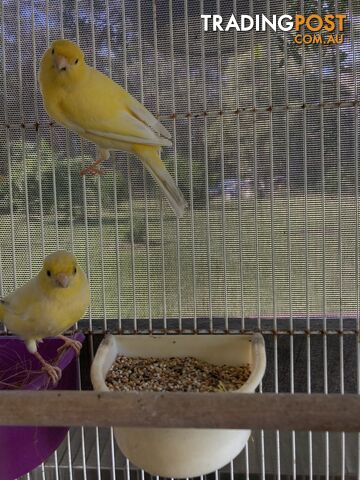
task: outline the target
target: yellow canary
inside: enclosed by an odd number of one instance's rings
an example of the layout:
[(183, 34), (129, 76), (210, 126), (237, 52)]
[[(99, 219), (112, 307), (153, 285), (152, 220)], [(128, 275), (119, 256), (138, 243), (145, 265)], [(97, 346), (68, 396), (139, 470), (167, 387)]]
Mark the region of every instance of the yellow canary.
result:
[(85, 274), (78, 263), (74, 255), (66, 251), (57, 251), (46, 257), (43, 266), (39, 274), (7, 296), (0, 300), (0, 319), (10, 331), (18, 335), (24, 340), (29, 351), (36, 356), (51, 379), (55, 383), (60, 379), (61, 373), (60, 369), (47, 363), (37, 350), (37, 342), (48, 336), (58, 336), (63, 339), (65, 343), (59, 350), (69, 347), (73, 347), (78, 355), (81, 348), (81, 343), (61, 335), (66, 330), (79, 320), (84, 314), (90, 302), (90, 291), (88, 282)]
[(161, 146), (171, 146), (171, 135), (157, 119), (140, 103), (120, 86), (105, 75), (86, 64), (83, 53), (79, 46), (67, 40), (56, 40), (44, 54), (41, 61), (39, 73), (39, 81), (45, 107), (50, 117), (63, 126), (96, 144), (97, 148), (97, 159), (93, 164), (82, 170), (81, 174), (89, 173), (98, 174), (102, 173), (96, 165), (109, 158), (109, 150), (120, 150), (137, 155), (162, 189), (170, 205), (178, 217), (182, 216), (187, 205), (186, 201), (160, 158)]

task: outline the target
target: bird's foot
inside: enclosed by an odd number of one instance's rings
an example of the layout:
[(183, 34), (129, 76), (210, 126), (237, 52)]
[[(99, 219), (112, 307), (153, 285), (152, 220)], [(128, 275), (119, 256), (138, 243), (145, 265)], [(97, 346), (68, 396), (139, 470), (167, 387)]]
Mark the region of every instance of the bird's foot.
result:
[(101, 169), (97, 167), (95, 163), (84, 168), (80, 171), (80, 175), (83, 176), (87, 174), (98, 175), (103, 175), (104, 173)]
[(46, 362), (42, 365), (42, 370), (46, 372), (48, 375), (54, 386), (55, 385), (59, 382), (60, 378), (61, 380), (62, 373), (61, 369)]
[(80, 354), (80, 351), (82, 347), (82, 343), (62, 335), (58, 337), (61, 338), (64, 342), (64, 344), (60, 347), (57, 350), (58, 353), (60, 353), (66, 349), (69, 348), (73, 348), (75, 351), (77, 356), (81, 355)]
[(104, 172), (99, 168), (98, 169), (98, 165), (104, 161), (108, 160), (110, 156), (110, 152), (108, 150), (97, 147), (97, 153), (96, 157), (97, 159), (90, 165), (84, 168), (80, 171), (80, 175), (92, 174), (93, 175), (103, 175)]
[(61, 369), (59, 367), (53, 366), (49, 363), (40, 355), (38, 351), (36, 351), (33, 353), (42, 366), (42, 371), (46, 372), (53, 383), (55, 385), (61, 379), (62, 373)]

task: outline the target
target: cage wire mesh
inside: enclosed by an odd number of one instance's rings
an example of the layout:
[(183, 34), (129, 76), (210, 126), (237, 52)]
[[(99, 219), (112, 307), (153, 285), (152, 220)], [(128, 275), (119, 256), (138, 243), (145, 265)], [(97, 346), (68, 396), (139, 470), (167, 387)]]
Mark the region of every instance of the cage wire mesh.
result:
[[(180, 331), (229, 332), (260, 331), (265, 335), (268, 365), (261, 392), (292, 392), (359, 393), (359, 230), (358, 104), (360, 40), (360, 3), (354, 0), (313, 1), (137, 0), (75, 1), (1, 0), (0, 147), (0, 295), (6, 295), (38, 271), (45, 255), (60, 247), (74, 251), (90, 280), (92, 296), (88, 316), (77, 325), (89, 332)], [(101, 178), (80, 177), (79, 169), (93, 160), (95, 147), (50, 121), (43, 106), (36, 78), (40, 58), (50, 41), (63, 36), (79, 43), (88, 62), (120, 83), (158, 117), (173, 136), (173, 147), (163, 149), (162, 156), (190, 204), (183, 219), (177, 220), (139, 161), (122, 153), (112, 153)], [(360, 478), (359, 436), (354, 434), (254, 432), (244, 452), (230, 465), (212, 475), (255, 477)], [(58, 451), (43, 465), (24, 478), (45, 479), (143, 478), (148, 475), (136, 469), (119, 453), (110, 429), (74, 428)], [(337, 11), (347, 14), (342, 46), (296, 46), (290, 32), (204, 32), (200, 14), (263, 14), (327, 13)], [(90, 358), (82, 357), (83, 371), (89, 368)], [(96, 348), (90, 335), (90, 352)]]

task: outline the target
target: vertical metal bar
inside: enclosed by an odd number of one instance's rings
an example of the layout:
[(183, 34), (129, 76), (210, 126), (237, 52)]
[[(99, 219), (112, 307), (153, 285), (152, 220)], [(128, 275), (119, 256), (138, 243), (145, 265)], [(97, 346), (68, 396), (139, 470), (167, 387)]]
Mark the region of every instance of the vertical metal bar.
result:
[[(117, 188), (117, 173), (116, 162), (114, 161), (112, 166), (113, 182), (114, 207), (115, 239), (116, 246), (115, 247), (116, 259), (117, 291), (118, 313), (118, 328), (121, 332), (122, 326), (122, 318), (121, 295), (121, 274), (120, 251), (119, 221), (118, 207)], [(106, 0), (106, 15), (107, 33), (108, 55), (109, 76), (112, 78), (112, 60), (111, 62), (112, 48), (110, 26), (109, 0)]]
[[(222, 236), (223, 240), (222, 245), (222, 250), (224, 270), (223, 278), (224, 292), (224, 308), (225, 326), (225, 330), (228, 331), (228, 294), (227, 289), (227, 260), (226, 237), (226, 218), (224, 182), (225, 180), (225, 170), (224, 147), (224, 130), (223, 107), (222, 75), (222, 65), (221, 44), (220, 29), (217, 32), (217, 52), (218, 66), (219, 88), (220, 125), (220, 151), (221, 173), (221, 178), (223, 187), (222, 192)], [(220, 14), (220, 0), (217, 0), (217, 13)]]
[(28, 186), (27, 178), (26, 159), (26, 150), (25, 132), (25, 128), (21, 128), (21, 137), (22, 153), (22, 157), (24, 180), (24, 186), (25, 208), (26, 221), (27, 241), (27, 249), (28, 257), (29, 269), (30, 279), (32, 276), (32, 265), (31, 242), (30, 219), (29, 207)]
[(160, 200), (160, 226), (161, 260), (162, 282), (163, 316), (163, 327), (166, 331), (167, 327), (167, 310), (166, 287), (165, 266), (164, 243), (164, 205), (163, 198), (161, 195)]
[[(257, 325), (258, 329), (261, 329), (261, 315), (260, 292), (260, 279), (259, 256), (259, 243), (258, 220), (258, 210), (257, 187), (257, 155), (258, 157), (257, 148), (256, 115), (256, 95), (255, 72), (255, 58), (254, 29), (252, 29), (250, 35), (250, 44), (251, 66), (252, 88), (252, 97), (253, 119), (253, 144), (254, 166), (254, 214), (255, 236), (256, 283), (257, 297)], [(250, 16), (254, 17), (254, 9), (253, 0), (250, 0)]]
[[(0, 243), (0, 298), (3, 298), (4, 294), (3, 272), (2, 257), (2, 248)], [(4, 29), (3, 12), (4, 8), (2, 8), (1, 23), (1, 32), (2, 58), (3, 62), (2, 63), (4, 64), (5, 53), (4, 52), (5, 48), (4, 39)], [(7, 115), (6, 94), (6, 90), (5, 92), (4, 111), (5, 120), (7, 123)], [(5, 128), (5, 140), (7, 137), (7, 128)], [(5, 84), (5, 74), (3, 77), (3, 81)], [(6, 331), (6, 330), (5, 326), (1, 327)], [(2, 67), (5, 68), (5, 66)], [(7, 144), (7, 139), (6, 142)]]
[(59, 470), (58, 459), (57, 450), (55, 450), (54, 455), (54, 459), (55, 467), (54, 465), (55, 469), (54, 467), (55, 473), (55, 479), (58, 480), (59, 480)]
[(248, 441), (245, 446), (245, 479), (248, 480), (250, 479), (249, 472), (249, 454)]
[(34, 0), (31, 0), (31, 18), (32, 38), (33, 68), (34, 90), (34, 113), (35, 121), (38, 125), (39, 118), (38, 114), (37, 93), (37, 72), (36, 68), (37, 60), (37, 52), (35, 31), (35, 9)]
[[(116, 249), (115, 247), (116, 254), (117, 272), (119, 272), (119, 249), (118, 244), (119, 240), (118, 229), (117, 201), (116, 182), (116, 171), (115, 162), (113, 162), (113, 175), (114, 185), (113, 183), (114, 191), (114, 201), (115, 219), (115, 229)], [(107, 35), (108, 55), (108, 59), (109, 77), (112, 78), (112, 63), (111, 59), (112, 49), (111, 37), (110, 20), (109, 4), (109, 0), (105, 0), (105, 5), (106, 17)], [(118, 291), (118, 310), (119, 328), (121, 328), (120, 318), (121, 312), (121, 306), (120, 299), (119, 290)], [(119, 289), (120, 285), (120, 279), (117, 273), (117, 284)], [(104, 302), (106, 299), (104, 296)]]
[(21, 39), (21, 17), (22, 19), (20, 4), (20, 0), (17, 0), (16, 5), (16, 12), (17, 40), (18, 69), (19, 81), (18, 87), (19, 89), (19, 112), (21, 121), (24, 126), (25, 123), (23, 105), (23, 91), (22, 68), (21, 70), (22, 62)]
[[(84, 427), (80, 427), (81, 444), (82, 466), (83, 479), (86, 480), (87, 478), (86, 463), (86, 459), (85, 438), (85, 434)], [(78, 384), (81, 391), (82, 389), (81, 368), (80, 362), (80, 358), (79, 356), (76, 360), (77, 364), (77, 369)]]
[(58, 215), (57, 196), (56, 183), (57, 185), (56, 176), (56, 171), (54, 154), (53, 149), (53, 127), (51, 123), (50, 128), (50, 146), (51, 150), (52, 170), (53, 194), (54, 206), (54, 220), (55, 232), (56, 244), (56, 248), (59, 249), (59, 230)]
[(70, 437), (70, 433), (68, 430), (67, 435), (67, 443), (68, 461), (68, 470), (69, 480), (73, 480), (73, 475), (72, 458), (71, 441)]
[[(101, 475), (101, 468), (100, 451), (99, 432), (99, 428), (95, 426), (95, 438), (96, 458), (96, 462), (97, 480), (101, 480), (102, 476)], [(93, 335), (89, 335), (89, 346), (90, 350), (91, 362), (93, 361), (94, 357), (94, 350)], [(84, 456), (83, 458), (83, 462), (84, 462), (86, 467), (86, 460)]]
[[(102, 290), (102, 298), (104, 321), (103, 327), (106, 332), (107, 329), (107, 320), (106, 297), (105, 275), (104, 260), (104, 241), (102, 219), (102, 203), (101, 186), (100, 177), (99, 175), (97, 181), (98, 193), (99, 215), (99, 231), (100, 253), (101, 276)], [(92, 50), (92, 59), (93, 67), (96, 68), (96, 51), (95, 28), (94, 4), (94, 0), (91, 0), (90, 5), (90, 15)]]
[[(207, 257), (208, 279), (208, 293), (209, 311), (210, 331), (213, 331), (213, 317), (212, 294), (212, 276), (211, 253), (210, 216), (209, 182), (209, 168), (208, 145), (208, 125), (207, 114), (204, 117), (204, 148), (205, 178), (206, 200), (206, 224), (207, 246)], [(201, 62), (202, 74), (203, 96), (203, 107), (205, 113), (207, 110), (207, 98), (206, 79), (205, 56), (205, 46), (204, 29), (201, 27), (200, 39), (201, 37)], [(204, 0), (200, 0), (200, 11), (202, 15), (204, 12)]]
[(41, 463), (40, 470), (41, 468), (42, 479), (45, 480), (46, 480), (46, 476), (45, 472), (44, 463)]
[(99, 429), (98, 427), (95, 427), (95, 436), (96, 456), (96, 462), (97, 478), (100, 479), (102, 478), (101, 473), (101, 468), (100, 449)]
[[(147, 173), (145, 168), (143, 165), (142, 171), (143, 175), (145, 211), (145, 219), (146, 241), (146, 259), (147, 281), (147, 285), (148, 293), (147, 297), (148, 303), (148, 308), (149, 330), (152, 331), (152, 307), (151, 284), (151, 268), (150, 257), (149, 234), (148, 204), (147, 191)], [(142, 43), (142, 35), (141, 26), (142, 22), (141, 9), (141, 1), (139, 0), (137, 2), (138, 26), (138, 39), (139, 61), (140, 90), (140, 102), (143, 103), (144, 101), (144, 89), (143, 66)]]
[(59, 5), (59, 12), (60, 28), (60, 32), (61, 38), (64, 38), (64, 30), (63, 13), (63, 0), (60, 0)]
[[(126, 155), (127, 161), (128, 186), (129, 198), (130, 229), (131, 239), (131, 262), (133, 290), (133, 303), (134, 321), (133, 328), (137, 331), (137, 310), (136, 293), (137, 289), (136, 282), (135, 256), (134, 239), (133, 233), (134, 229), (133, 214), (132, 187), (131, 180), (131, 176), (130, 159), (129, 155)], [(128, 89), (127, 72), (127, 67), (126, 26), (126, 12), (125, 3), (123, 0), (121, 3), (122, 24), (123, 34), (122, 38), (123, 42), (124, 68), (124, 87), (126, 91)]]
[(117, 292), (117, 297), (118, 319), (118, 327), (121, 332), (122, 328), (122, 316), (121, 293), (121, 287), (122, 283), (121, 276), (121, 269), (120, 246), (119, 223), (118, 205), (117, 188), (117, 180), (116, 178), (117, 174), (117, 170), (114, 161), (113, 166), (113, 182), (114, 200), (115, 222), (115, 231), (116, 253), (116, 262)]
[[(108, 59), (109, 77), (112, 78), (112, 69), (111, 54), (112, 50), (111, 37), (110, 23), (109, 4), (109, 0), (105, 0), (106, 26), (107, 41), (108, 51)], [(106, 299), (105, 272), (103, 256), (101, 257), (102, 275), (103, 301), (104, 317), (104, 327), (107, 331), (107, 322)], [(100, 233), (101, 253), (104, 249), (102, 223), (100, 220)], [(99, 205), (99, 214), (101, 220), (102, 217), (102, 204), (100, 200)], [(118, 262), (118, 245), (116, 245), (116, 257)], [(113, 165), (113, 172), (115, 175), (115, 165)], [(115, 204), (115, 211), (117, 211), (117, 201)], [(116, 237), (118, 234), (118, 230), (116, 227)], [(112, 440), (112, 429), (110, 433)], [(100, 178), (98, 184), (100, 188)], [(101, 190), (99, 193), (101, 200)], [(113, 193), (116, 195), (116, 192)]]
[(135, 258), (134, 235), (134, 224), (132, 194), (131, 176), (130, 159), (127, 155), (127, 165), (128, 185), (129, 197), (130, 223), (131, 245), (131, 262), (132, 276), (133, 298), (133, 311), (134, 315), (133, 322), (134, 320), (133, 327), (137, 331), (137, 305), (136, 294), (137, 290), (136, 285), (136, 273)]
[(19, 96), (19, 111), (22, 125), (21, 130), (22, 157), (24, 181), (25, 214), (26, 216), (27, 245), (27, 250), (29, 267), (30, 277), (32, 276), (32, 265), (31, 242), (30, 220), (27, 175), (26, 162), (26, 151), (25, 147), (26, 143), (25, 136), (25, 121), (23, 105), (23, 89), (22, 66), (21, 32), (21, 22), (22, 14), (20, 6), (20, 0), (17, 0), (17, 10), (16, 14), (17, 18), (17, 52), (18, 56)]
[[(242, 249), (242, 213), (241, 190), (240, 186), (241, 184), (241, 157), (240, 120), (240, 114), (238, 112), (236, 122), (236, 135), (237, 157), (238, 195), (237, 204), (238, 212), (238, 231), (239, 253), (240, 281), (241, 312), (241, 329), (245, 331), (245, 319), (244, 296), (243, 254)], [(235, 68), (235, 105), (236, 111), (239, 112), (240, 102), (239, 99), (239, 73), (238, 40), (237, 29), (234, 29), (234, 46)], [(237, 16), (237, 0), (233, 0), (233, 11), (236, 18)]]
[[(167, 304), (166, 293), (165, 258), (164, 233), (164, 210), (163, 208), (164, 204), (161, 196), (160, 207), (160, 227), (161, 249), (162, 282), (163, 292), (163, 310), (164, 328), (167, 329)], [(158, 60), (157, 31), (157, 16), (156, 1), (152, 1), (153, 11), (153, 28), (154, 50), (154, 60), (155, 72), (156, 112), (157, 116), (159, 116), (159, 107), (160, 103), (159, 98), (159, 83)]]
[[(56, 244), (56, 248), (59, 249), (59, 239), (58, 216), (57, 200), (56, 189), (56, 173), (54, 156), (53, 149), (53, 125), (50, 121), (50, 130), (49, 134), (50, 138), (50, 142), (52, 165), (52, 171), (53, 191), (54, 211), (55, 233)], [(45, 21), (46, 28), (46, 46), (48, 47), (50, 42), (50, 38), (49, 15), (49, 0), (45, 0), (45, 11), (46, 23)]]
[[(89, 238), (88, 219), (87, 199), (86, 190), (86, 180), (84, 174), (82, 185), (83, 198), (84, 212), (84, 218), (85, 240), (86, 267), (86, 272), (91, 292), (91, 270)], [(92, 304), (90, 300), (90, 304), (88, 309), (89, 329), (91, 332), (93, 328), (92, 317)], [(85, 165), (84, 158), (83, 143), (81, 139), (81, 150), (82, 164)]]
[(128, 459), (126, 457), (126, 480), (131, 480), (130, 469), (130, 464)]
[[(13, 282), (14, 290), (17, 286), (17, 272), (16, 259), (15, 238), (14, 217), (13, 200), (12, 177), (11, 156), (9, 128), (6, 128), (5, 133), (7, 161), (9, 184), (9, 199), (10, 215), (12, 256), (13, 278)], [(4, 8), (1, 9), (1, 31), (2, 49), (1, 47), (2, 55), (2, 63), (3, 67), (2, 72), (3, 76), (4, 96), (4, 115), (6, 124), (9, 123), (7, 99), (8, 95), (6, 75), (6, 66), (5, 43), (5, 27)]]
[[(326, 294), (326, 221), (325, 194), (325, 160), (324, 137), (324, 112), (322, 106), (320, 109), (320, 145), (321, 167), (321, 186), (322, 208), (322, 246), (323, 268), (322, 274), (323, 278), (323, 329), (325, 333), (327, 330), (327, 309), (326, 305), (327, 301)], [(326, 333), (323, 337), (323, 357), (324, 393), (328, 393), (328, 370), (327, 366), (328, 362), (327, 347), (327, 337)], [(320, 104), (323, 105), (323, 64), (322, 45), (319, 45), (319, 81), (320, 87), (319, 96)], [(325, 476), (327, 480), (329, 479), (329, 433), (324, 431), (325, 449)], [(319, 14), (321, 15), (321, 0), (319, 0), (318, 9)]]
[(39, 120), (39, 116), (37, 102), (37, 83), (36, 60), (36, 49), (35, 26), (35, 11), (34, 0), (31, 0), (31, 20), (32, 34), (33, 60), (34, 92), (34, 113), (36, 125), (36, 150), (38, 161), (38, 172), (39, 194), (40, 220), (40, 224), (41, 246), (43, 259), (45, 256), (45, 245), (44, 222), (44, 213), (42, 196), (41, 165), (40, 161), (41, 157), (39, 145), (40, 145), (40, 140), (38, 130)]
[[(106, 307), (105, 309), (106, 301), (105, 295), (104, 272), (103, 247), (102, 221), (101, 214), (102, 216), (101, 205), (101, 190), (100, 179), (98, 176), (98, 190), (99, 212), (99, 228), (101, 251), (101, 263), (102, 285), (104, 316), (104, 328), (107, 329), (106, 314)], [(90, 5), (91, 30), (92, 50), (92, 59), (93, 67), (96, 68), (96, 52), (95, 29), (94, 6), (94, 0), (91, 0)], [(96, 460), (97, 462), (97, 471), (98, 479), (101, 479), (101, 467), (100, 450), (99, 431), (98, 427), (95, 427)], [(92, 353), (93, 351), (93, 344), (92, 346)]]
[(87, 474), (86, 455), (86, 448), (85, 431), (84, 427), (81, 427), (81, 449), (82, 463), (82, 467), (83, 479), (86, 480), (87, 480)]
[(110, 429), (110, 440), (111, 460), (111, 470), (112, 480), (116, 480), (116, 461), (115, 450), (114, 431), (112, 426)]
[[(310, 323), (309, 308), (308, 285), (308, 208), (307, 175), (307, 166), (308, 162), (307, 153), (307, 114), (306, 109), (303, 109), (303, 130), (304, 152), (304, 178), (305, 206), (304, 204), (305, 212), (305, 269), (306, 281), (305, 279), (306, 289), (306, 326), (308, 333), (311, 327)], [(307, 367), (307, 392), (311, 394), (311, 342), (309, 332), (306, 337)], [(302, 90), (303, 104), (306, 104), (306, 75), (305, 52), (304, 45), (301, 46), (302, 60), (302, 77), (303, 75)], [(311, 480), (313, 476), (312, 432), (308, 431), (308, 444), (309, 466), (309, 476)], [(301, 0), (301, 6), (300, 10), (304, 15), (304, 0)]]
[(34, 90), (34, 114), (36, 125), (36, 143), (38, 163), (38, 177), (39, 197), (40, 219), (40, 230), (41, 238), (42, 256), (44, 259), (45, 253), (45, 247), (44, 224), (44, 213), (43, 209), (42, 186), (41, 162), (40, 143), (40, 139), (38, 131), (39, 119), (38, 113), (37, 96), (37, 72), (36, 68), (37, 58), (36, 49), (35, 26), (35, 11), (34, 0), (31, 0), (31, 13), (32, 35), (33, 61), (33, 68)]
[[(188, 116), (188, 126), (189, 148), (189, 176), (190, 198), (191, 232), (192, 263), (192, 270), (193, 280), (192, 285), (193, 289), (194, 321), (194, 329), (197, 330), (197, 293), (196, 270), (195, 249), (194, 214), (193, 184), (192, 165), (193, 165), (192, 150), (192, 123), (191, 116)], [(189, 57), (190, 59), (189, 44), (188, 19), (188, 0), (184, 0), (184, 15), (185, 37), (185, 53), (186, 75), (187, 106), (189, 114), (191, 111), (190, 77), (190, 66)]]
[[(337, 106), (337, 158), (338, 180), (338, 246), (339, 268), (339, 330), (340, 336), (339, 340), (340, 344), (340, 392), (344, 395), (344, 351), (343, 324), (342, 298), (343, 294), (343, 277), (342, 246), (342, 174), (341, 170), (342, 166), (341, 149), (341, 113), (340, 106)], [(341, 98), (340, 91), (341, 84), (340, 73), (340, 58), (339, 45), (336, 45), (336, 92), (337, 102), (340, 102)], [(341, 432), (341, 478), (345, 480), (345, 454), (345, 432)], [(335, 0), (335, 11), (338, 11), (338, 0)]]
[[(90, 287), (91, 291), (91, 279), (90, 256), (88, 222), (87, 196), (86, 191), (86, 178), (85, 174), (82, 178), (82, 185), (84, 216), (85, 242), (86, 267), (86, 271)], [(75, 24), (76, 40), (79, 45), (80, 42), (79, 19), (79, 8), (78, 1), (80, 0), (75, 0), (75, 16), (76, 20)], [(92, 306), (90, 301), (88, 312), (89, 320), (89, 330), (92, 331)], [(86, 456), (85, 457), (84, 431), (82, 427), (82, 450), (83, 462), (85, 462)], [(85, 167), (83, 141), (80, 137), (80, 144), (82, 163)], [(84, 479), (86, 480), (86, 469), (84, 469)]]
[[(277, 314), (275, 268), (275, 247), (276, 249), (274, 234), (274, 160), (273, 137), (273, 111), (272, 106), (273, 102), (272, 89), (272, 77), (271, 70), (272, 66), (271, 57), (271, 41), (270, 30), (268, 27), (267, 32), (267, 54), (268, 58), (267, 65), (269, 103), (271, 107), (269, 113), (269, 140), (270, 162), (270, 223), (271, 245), (271, 260), (273, 304), (273, 328), (276, 333), (277, 329)], [(278, 383), (278, 336), (274, 335), (274, 381), (275, 393), (279, 392)], [(280, 461), (280, 439), (279, 432), (278, 429), (275, 433), (276, 443), (276, 467), (278, 480), (281, 478)], [(267, 15), (270, 19), (270, 0), (267, 0)]]
[[(257, 185), (258, 181), (257, 170), (257, 158), (258, 154), (257, 150), (256, 113), (256, 95), (255, 72), (255, 57), (254, 34), (254, 29), (252, 29), (250, 35), (251, 74), (252, 80), (252, 96), (253, 118), (253, 144), (254, 166), (254, 213), (255, 235), (255, 245), (256, 267), (256, 278), (257, 300), (257, 325), (258, 329), (261, 329), (261, 315), (260, 292), (260, 277), (259, 254), (259, 243), (258, 220), (258, 204)], [(261, 476), (262, 480), (265, 480), (265, 451), (264, 432), (262, 429), (260, 432), (261, 456)], [(249, 13), (252, 18), (254, 15), (254, 2), (251, 0), (249, 7)], [(262, 381), (259, 386), (259, 390), (262, 394)]]
[[(292, 299), (292, 256), (291, 233), (292, 224), (291, 211), (290, 186), (290, 141), (289, 118), (289, 112), (286, 108), (285, 117), (285, 132), (286, 164), (286, 177), (287, 219), (287, 239), (288, 261), (288, 285), (289, 307), (289, 328), (292, 333), (294, 329)], [(284, 49), (283, 53), (284, 57), (285, 91), (285, 104), (289, 105), (288, 71), (287, 34), (284, 30)], [(294, 394), (294, 335), (291, 333), (289, 337), (290, 349), (290, 392)], [(297, 474), (296, 465), (296, 436), (295, 431), (291, 431), (291, 453), (292, 475), (293, 479), (295, 479)], [(287, 1), (283, 0), (283, 11), (287, 12)], [(306, 186), (305, 175), (304, 177), (304, 183)]]
[(102, 203), (101, 184), (100, 177), (98, 177), (98, 196), (99, 218), (99, 236), (101, 267), (101, 283), (102, 293), (103, 319), (103, 327), (104, 331), (107, 331), (107, 312), (106, 303), (107, 305), (106, 296), (105, 273), (104, 260), (104, 255), (105, 245), (103, 231), (102, 216), (103, 218), (102, 209)]
[[(67, 168), (67, 180), (69, 191), (69, 217), (70, 235), (70, 239), (71, 249), (73, 252), (74, 246), (74, 234), (73, 213), (72, 190), (71, 167), (70, 143), (69, 139), (70, 135), (69, 131), (66, 128), (65, 133), (65, 144), (66, 148)], [(60, 30), (61, 38), (64, 38), (64, 26), (63, 17), (64, 15), (63, 0), (61, 0), (59, 3)]]
[[(358, 163), (359, 153), (359, 126), (358, 105), (354, 104), (354, 153), (355, 175), (355, 258), (355, 273), (356, 295), (356, 326), (357, 336), (355, 340), (356, 344), (357, 366), (357, 393), (360, 394), (360, 346), (359, 341), (360, 319), (360, 302), (359, 279), (359, 167)], [(354, 100), (358, 100), (357, 69), (357, 62), (355, 44), (354, 17), (353, 5), (352, 0), (349, 0), (348, 9), (349, 7), (349, 16), (351, 40), (353, 76), (353, 86)], [(357, 478), (360, 480), (360, 433), (357, 434), (357, 449), (358, 453), (357, 462)]]
[[(170, 48), (171, 70), (171, 96), (173, 119), (173, 138), (174, 160), (175, 181), (178, 182), (177, 167), (177, 136), (175, 112), (176, 108), (175, 97), (175, 73), (174, 50), (173, 16), (173, 5), (172, 0), (169, 0), (169, 17), (170, 39)], [(178, 217), (176, 217), (176, 258), (177, 278), (178, 300), (178, 327), (181, 332), (182, 329), (182, 304), (181, 281), (181, 261), (180, 238), (180, 223)]]

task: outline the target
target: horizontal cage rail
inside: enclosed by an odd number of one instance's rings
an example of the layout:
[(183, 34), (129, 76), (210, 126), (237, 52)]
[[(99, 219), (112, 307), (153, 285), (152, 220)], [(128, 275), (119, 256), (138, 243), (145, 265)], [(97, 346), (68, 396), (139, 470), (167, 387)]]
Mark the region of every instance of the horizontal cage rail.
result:
[[(237, 115), (253, 113), (258, 113), (273, 112), (278, 113), (290, 111), (315, 110), (323, 109), (344, 108), (357, 107), (360, 102), (359, 98), (348, 101), (338, 101), (317, 103), (297, 103), (282, 105), (267, 105), (259, 107), (257, 106), (246, 106), (235, 109), (210, 110), (191, 112), (175, 112), (155, 115), (162, 121), (167, 120), (208, 117), (214, 118), (226, 115)], [(12, 129), (16, 129), (23, 128), (28, 129), (33, 128), (37, 129), (54, 125), (54, 122), (34, 122), (8, 123), (7, 120), (4, 124), (0, 124), (1, 128)]]

